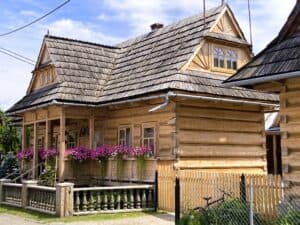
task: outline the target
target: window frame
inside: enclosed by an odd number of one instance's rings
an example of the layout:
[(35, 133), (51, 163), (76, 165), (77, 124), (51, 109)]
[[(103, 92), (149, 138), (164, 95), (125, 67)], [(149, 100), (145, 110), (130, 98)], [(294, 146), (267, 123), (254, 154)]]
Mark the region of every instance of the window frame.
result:
[[(217, 45), (214, 45), (213, 43), (212, 48), (212, 67), (212, 71), (227, 73), (233, 74), (232, 73), (236, 71), (237, 71), (239, 63), (238, 64), (239, 54), (238, 49), (237, 49), (233, 47), (229, 47)], [(216, 48), (221, 49), (223, 50), (224, 54), (224, 67), (221, 67), (215, 66), (215, 58), (214, 51)], [(236, 68), (231, 68), (233, 67), (228, 68), (227, 61), (227, 53), (231, 51), (236, 53), (236, 59), (235, 64), (236, 62)], [(233, 66), (233, 60), (231, 60), (231, 66)]]
[[(144, 138), (145, 131), (144, 133), (145, 129), (149, 128), (153, 128), (154, 129), (153, 142), (154, 142), (153, 147), (154, 147), (153, 152), (153, 156), (156, 156), (157, 152), (157, 127), (155, 123), (146, 123), (142, 124), (141, 141), (141, 146), (145, 145), (144, 144), (145, 136)], [(148, 137), (147, 139), (149, 139)]]
[[(125, 136), (124, 140), (125, 142), (125, 146), (129, 147), (132, 146), (133, 142), (133, 130), (132, 126), (128, 125), (121, 125), (123, 126), (119, 126), (118, 129), (118, 136), (117, 141), (118, 145), (123, 145), (120, 142), (120, 132), (121, 130), (125, 130)], [(126, 137), (127, 129), (130, 129), (129, 143), (127, 145), (126, 141)]]

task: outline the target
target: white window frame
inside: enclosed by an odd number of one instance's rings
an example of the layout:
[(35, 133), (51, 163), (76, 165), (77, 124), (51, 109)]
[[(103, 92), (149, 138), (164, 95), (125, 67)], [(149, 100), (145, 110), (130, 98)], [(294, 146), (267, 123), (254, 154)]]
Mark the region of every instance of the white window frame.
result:
[[(153, 139), (153, 154), (156, 155), (157, 151), (157, 131), (156, 124), (152, 123), (148, 123), (150, 124), (143, 124), (142, 127), (142, 132), (141, 143), (142, 141), (141, 145), (143, 146), (144, 144), (144, 140), (146, 139), (148, 140)], [(152, 128), (154, 129), (154, 133), (153, 138), (145, 138), (145, 132), (144, 132), (146, 128)]]
[[(133, 130), (131, 126), (120, 126), (118, 129), (118, 145), (122, 145), (130, 147), (131, 145), (132, 147), (132, 140), (133, 142), (132, 136), (132, 132)], [(122, 139), (122, 143), (121, 144), (120, 137), (120, 131), (124, 131), (125, 133), (125, 137), (126, 138)], [(129, 142), (130, 143), (126, 143), (127, 137), (126, 139), (127, 135), (127, 129), (130, 129), (129, 140), (128, 138)]]

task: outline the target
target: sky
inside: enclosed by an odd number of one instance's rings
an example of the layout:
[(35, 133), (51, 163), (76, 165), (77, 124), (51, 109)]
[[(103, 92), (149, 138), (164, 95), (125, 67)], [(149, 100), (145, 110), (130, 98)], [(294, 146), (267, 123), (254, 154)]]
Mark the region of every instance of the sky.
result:
[[(0, 47), (8, 49), (23, 55), (34, 60), (37, 59), (43, 38), (47, 31), (52, 35), (66, 37), (110, 45), (112, 45), (136, 36), (150, 31), (150, 25), (155, 22), (160, 22), (166, 25), (184, 18), (201, 12), (203, 8), (201, 0), (83, 0), (71, 0), (68, 4), (43, 20), (21, 31), (6, 36), (0, 37)], [(275, 37), (286, 20), (294, 5), (297, 0), (250, 0), (252, 16), (253, 42), (254, 53), (256, 54), (260, 51)], [(34, 66), (16, 60), (0, 52), (0, 108), (6, 110), (25, 95), (28, 86), (32, 75), (31, 72)], [(4, 33), (30, 22), (61, 4), (65, 0), (0, 0), (0, 34)], [(247, 39), (249, 40), (249, 30), (247, 0), (227, 0), (235, 15)], [(206, 8), (218, 6), (222, 0), (206, 0)]]

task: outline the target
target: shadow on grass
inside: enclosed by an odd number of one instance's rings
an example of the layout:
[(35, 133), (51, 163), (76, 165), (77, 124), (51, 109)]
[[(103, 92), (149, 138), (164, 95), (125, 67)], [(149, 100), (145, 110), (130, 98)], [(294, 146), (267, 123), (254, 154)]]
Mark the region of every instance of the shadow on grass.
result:
[(0, 214), (9, 214), (29, 219), (33, 220), (47, 223), (48, 222), (62, 222), (69, 223), (67, 222), (90, 221), (113, 220), (131, 218), (141, 217), (143, 216), (150, 215), (166, 221), (174, 221), (174, 216), (171, 215), (163, 212), (138, 212), (118, 213), (104, 214), (98, 213), (100, 214), (86, 215), (69, 217), (63, 218), (59, 218), (55, 216), (42, 213), (30, 210), (15, 207), (9, 206), (2, 206), (4, 205), (0, 206)]

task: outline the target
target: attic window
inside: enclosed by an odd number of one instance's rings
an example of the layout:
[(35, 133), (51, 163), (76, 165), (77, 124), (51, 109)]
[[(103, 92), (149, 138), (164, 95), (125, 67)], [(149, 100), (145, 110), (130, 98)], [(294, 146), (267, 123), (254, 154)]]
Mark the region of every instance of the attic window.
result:
[(226, 52), (226, 56), (227, 68), (230, 69), (236, 70), (237, 68), (237, 52), (233, 50), (229, 50)]
[(213, 50), (214, 67), (217, 68), (219, 68), (231, 70), (236, 70), (237, 68), (237, 53), (235, 50), (229, 49), (224, 49), (219, 47), (215, 47)]
[(214, 48), (213, 54), (214, 60), (214, 67), (217, 67), (224, 68), (224, 59), (225, 57), (224, 50), (220, 48)]

